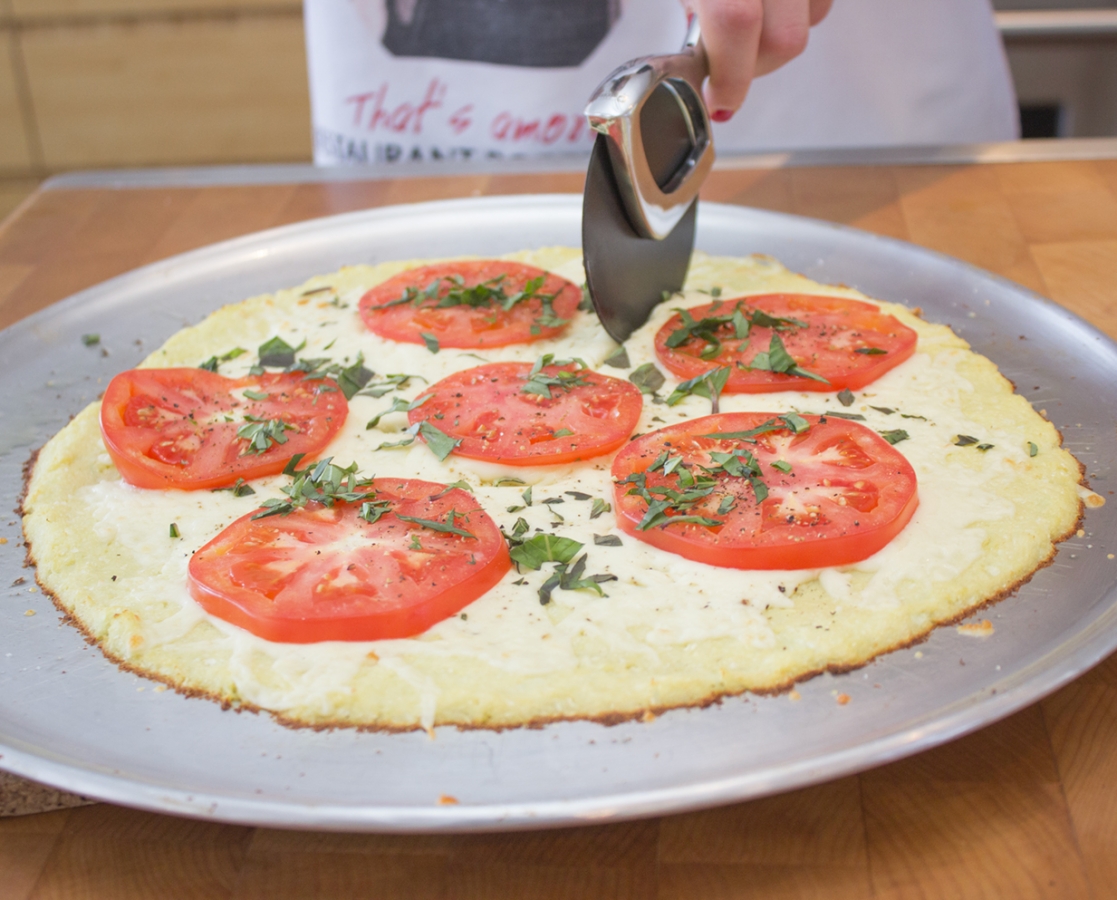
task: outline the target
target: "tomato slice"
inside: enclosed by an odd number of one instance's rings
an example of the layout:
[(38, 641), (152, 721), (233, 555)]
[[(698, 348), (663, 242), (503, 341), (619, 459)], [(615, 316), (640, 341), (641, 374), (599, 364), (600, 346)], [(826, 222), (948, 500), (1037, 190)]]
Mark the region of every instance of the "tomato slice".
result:
[(434, 384), (428, 392), (431, 398), (408, 413), (411, 425), (425, 421), (461, 442), (453, 452), (462, 456), (520, 466), (565, 463), (599, 456), (620, 447), (636, 427), (642, 410), (641, 392), (627, 381), (579, 368), (576, 364), (544, 365), (532, 379), (532, 364), (511, 362), (482, 365), (456, 373)]
[(907, 459), (876, 433), (850, 420), (814, 416), (784, 417), (751, 412), (722, 414), (690, 420), (644, 435), (624, 448), (614, 460), (615, 504), (621, 528), (649, 544), (710, 565), (743, 569), (801, 569), (843, 565), (862, 560), (883, 548), (908, 524), (918, 504), (916, 474)]
[[(917, 333), (870, 303), (837, 297), (796, 294), (770, 294), (719, 301), (687, 310), (693, 326), (678, 312), (656, 333), (655, 352), (665, 368), (685, 380), (721, 366), (732, 366), (725, 393), (762, 393), (789, 390), (823, 392), (861, 389), (911, 356), (915, 352)], [(764, 363), (772, 348), (774, 334), (798, 367), (825, 380), (784, 372), (777, 361), (769, 359), (770, 369), (748, 367)]]
[(581, 300), (581, 289), (565, 279), (530, 265), (496, 260), (458, 261), (406, 270), (371, 289), (359, 301), (360, 314), (366, 326), (376, 334), (395, 341), (420, 344), (425, 342), (424, 334), (434, 338), (440, 347), (461, 348), (492, 347), (556, 337), (575, 313)]
[[(188, 568), (190, 593), (207, 612), (267, 640), (286, 643), (380, 640), (413, 636), (461, 610), (500, 581), (511, 565), (505, 541), (495, 523), (467, 491), (425, 481), (381, 478), (369, 485), (370, 499), (389, 502), (391, 508), (373, 523), (360, 518), (361, 503), (313, 504), (288, 514), (253, 519), (253, 513), (238, 519), (192, 556)], [(437, 531), (402, 516), (450, 525), (473, 536)]]
[[(176, 368), (168, 369), (134, 369), (114, 376), (103, 395), (100, 420), (104, 444), (125, 481), (141, 488), (199, 490), (233, 485), (238, 478), (250, 479), (281, 472), (291, 458), (300, 453), (312, 456), (324, 448), (343, 426), (349, 408), (344, 396), (330, 381), (305, 380), (302, 373), (268, 373), (234, 380), (202, 369)], [(252, 439), (237, 436), (237, 431), (254, 423), (261, 435)], [(267, 396), (254, 400), (244, 392)]]

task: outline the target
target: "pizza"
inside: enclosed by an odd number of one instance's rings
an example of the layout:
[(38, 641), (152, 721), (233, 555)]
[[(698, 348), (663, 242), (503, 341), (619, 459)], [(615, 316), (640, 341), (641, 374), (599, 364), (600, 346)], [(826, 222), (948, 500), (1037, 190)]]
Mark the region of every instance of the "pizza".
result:
[(407, 730), (443, 726), (503, 728), (571, 719), (622, 721), (747, 692), (773, 692), (819, 673), (852, 669), (1007, 595), (1047, 563), (1090, 503), (1099, 504), (1055, 428), (957, 335), (902, 306), (801, 278), (770, 258), (695, 257), (686, 285), (620, 348), (607, 336), (582, 296), (580, 253), (553, 247), (490, 260), (411, 261), (350, 268), (224, 308), (174, 336), (134, 370), (122, 373), (37, 454), (24, 499), (24, 529), (40, 583), (66, 615), (119, 666), (232, 707), (266, 711), (290, 725)]

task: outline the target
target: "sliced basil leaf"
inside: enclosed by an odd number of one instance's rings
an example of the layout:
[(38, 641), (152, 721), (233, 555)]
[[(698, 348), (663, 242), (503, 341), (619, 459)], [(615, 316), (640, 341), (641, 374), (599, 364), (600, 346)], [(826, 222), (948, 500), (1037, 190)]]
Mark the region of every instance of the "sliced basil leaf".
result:
[(440, 461), (444, 460), (463, 440), (451, 437), (425, 420), (419, 424), (418, 433), (424, 440), (428, 447)]
[(472, 539), (476, 539), (472, 533), (457, 527), (454, 523), (455, 518), (462, 515), (451, 510), (448, 522), (440, 522), (436, 520), (410, 516), (396, 513), (397, 519), (419, 525), (423, 528), (437, 532), (451, 534)]
[(287, 368), (295, 363), (296, 349), (279, 337), (275, 336), (259, 346), (258, 351), (258, 360), (260, 366)]
[(351, 400), (371, 379), (374, 373), (359, 361), (350, 367), (342, 369), (337, 375), (337, 382), (346, 400)]
[(852, 392), (847, 387), (837, 394), (837, 398), (844, 407), (849, 407), (855, 402), (855, 398)]
[(621, 345), (611, 354), (603, 360), (603, 365), (607, 365), (614, 368), (623, 369), (630, 368), (631, 364), (625, 347)]
[(583, 544), (577, 541), (547, 533), (540, 533), (510, 549), (510, 555), (513, 561), (532, 570), (537, 570), (546, 562), (569, 563), (582, 548)]
[(593, 534), (593, 541), (596, 546), (611, 546), (609, 547), (623, 546), (623, 542), (619, 536), (611, 534), (605, 535), (601, 535)]
[(667, 379), (654, 363), (649, 362), (637, 367), (629, 376), (629, 381), (637, 387), (642, 393), (653, 394), (661, 388)]
[(905, 440), (909, 439), (910, 435), (903, 429), (895, 429), (890, 431), (880, 432), (881, 437), (890, 444), (894, 445)]

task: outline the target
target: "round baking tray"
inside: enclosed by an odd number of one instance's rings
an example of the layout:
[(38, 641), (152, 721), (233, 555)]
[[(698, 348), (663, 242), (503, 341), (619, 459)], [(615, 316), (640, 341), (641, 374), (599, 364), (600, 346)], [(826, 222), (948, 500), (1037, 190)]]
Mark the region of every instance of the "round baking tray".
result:
[[(1106, 558), (1117, 546), (1117, 502), (1086, 515), (1085, 536), (1062, 543), (1056, 559), (1013, 596), (981, 614), (995, 623), (995, 636), (979, 642), (944, 627), (918, 647), (894, 652), (851, 674), (818, 677), (798, 687), (802, 698), (742, 696), (702, 710), (674, 710), (650, 722), (612, 726), (578, 722), (501, 732), (437, 729), (435, 736), (286, 729), (265, 715), (237, 714), (206, 700), (185, 698), (117, 668), (64, 623), (21, 565), (18, 518), (0, 521), (10, 546), (0, 559), (6, 601), (0, 609), (0, 767), (90, 797), (153, 810), (259, 825), (366, 831), (464, 831), (538, 827), (607, 821), (721, 804), (820, 782), (915, 753), (997, 720), (1045, 695), (1097, 663), (1117, 646), (1117, 564)], [(98, 394), (111, 375), (136, 363), (177, 329), (226, 304), (350, 264), (464, 254), (493, 255), (519, 249), (580, 242), (580, 197), (518, 195), (385, 208), (301, 223), (232, 240), (150, 265), (77, 294), (0, 333), (0, 500), (15, 509), (28, 456)], [(1066, 445), (1086, 467), (1093, 488), (1107, 497), (1117, 455), (1117, 347), (1104, 335), (1058, 306), (1000, 278), (912, 245), (804, 218), (708, 203), (700, 211), (697, 246), (720, 255), (770, 254), (806, 276), (921, 308), (928, 320), (947, 323), (998, 366), (1063, 432)], [(82, 344), (87, 333), (100, 334), (100, 344)]]

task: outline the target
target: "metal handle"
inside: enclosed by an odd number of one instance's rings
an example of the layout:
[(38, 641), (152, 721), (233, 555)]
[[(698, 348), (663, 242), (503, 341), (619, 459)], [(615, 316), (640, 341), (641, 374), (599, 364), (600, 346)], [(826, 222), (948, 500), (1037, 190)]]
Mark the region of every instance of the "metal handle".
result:
[[(613, 71), (594, 92), (585, 110), (590, 127), (608, 138), (609, 155), (616, 180), (633, 228), (644, 237), (661, 240), (669, 234), (689, 208), (714, 161), (714, 151), (709, 117), (701, 96), (702, 84), (708, 74), (708, 64), (696, 17), (691, 18), (683, 48), (678, 54), (638, 58)], [(675, 137), (689, 147), (677, 159), (669, 151), (656, 153), (656, 167), (649, 161), (648, 146), (662, 136), (655, 133), (655, 117), (676, 113), (686, 133)], [(644, 109), (652, 113), (650, 133), (645, 134)], [(666, 160), (670, 171), (662, 171)]]

